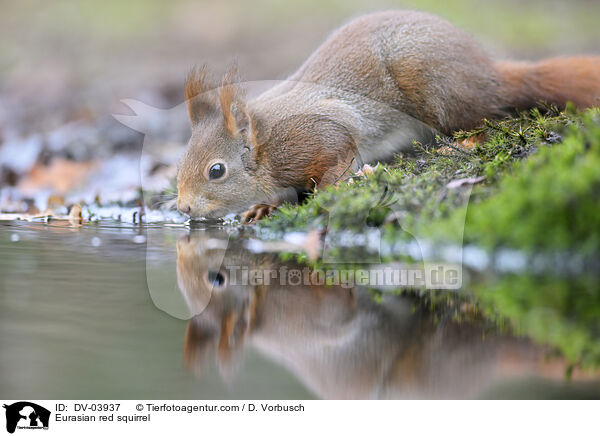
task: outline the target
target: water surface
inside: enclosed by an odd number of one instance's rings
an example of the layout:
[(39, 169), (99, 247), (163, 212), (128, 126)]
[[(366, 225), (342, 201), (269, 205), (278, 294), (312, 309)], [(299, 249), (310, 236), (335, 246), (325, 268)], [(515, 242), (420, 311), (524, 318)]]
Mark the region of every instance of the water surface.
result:
[(301, 271), (304, 267), (291, 261), (282, 262), (278, 255), (248, 251), (242, 236), (223, 228), (147, 227), (104, 223), (77, 227), (58, 223), (1, 222), (0, 226), (0, 391), (5, 398), (135, 399), (139, 398), (196, 399), (424, 398), (521, 397), (598, 397), (599, 387), (591, 382), (563, 382), (564, 366), (559, 359), (548, 359), (549, 351), (469, 314), (468, 304), (459, 310), (451, 304), (436, 304), (416, 294), (384, 295), (380, 302), (368, 289), (358, 287), (246, 282), (232, 276), (233, 272), (245, 270)]

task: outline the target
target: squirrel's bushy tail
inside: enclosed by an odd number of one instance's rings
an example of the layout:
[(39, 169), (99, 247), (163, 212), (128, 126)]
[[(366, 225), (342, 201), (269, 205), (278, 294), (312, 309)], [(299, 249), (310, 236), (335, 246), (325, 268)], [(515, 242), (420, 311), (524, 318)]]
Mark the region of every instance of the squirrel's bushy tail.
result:
[(600, 57), (588, 56), (562, 57), (546, 59), (538, 62), (496, 62), (496, 67), (506, 87), (509, 104), (517, 109), (527, 109), (537, 106), (541, 101), (563, 107), (570, 101), (580, 108), (600, 106)]

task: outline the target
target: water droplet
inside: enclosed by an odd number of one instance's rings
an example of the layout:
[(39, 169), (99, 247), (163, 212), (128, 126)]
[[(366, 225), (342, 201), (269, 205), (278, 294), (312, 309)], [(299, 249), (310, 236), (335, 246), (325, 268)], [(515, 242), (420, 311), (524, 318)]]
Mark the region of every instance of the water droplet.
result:
[(100, 238), (98, 237), (93, 237), (91, 240), (91, 242), (92, 246), (97, 247), (99, 247), (100, 246), (102, 242)]
[(11, 235), (11, 241), (14, 242), (18, 242), (20, 240), (20, 236), (18, 234), (14, 233), (12, 234)]
[(137, 235), (133, 237), (133, 242), (137, 244), (142, 244), (146, 242), (146, 237), (143, 235)]

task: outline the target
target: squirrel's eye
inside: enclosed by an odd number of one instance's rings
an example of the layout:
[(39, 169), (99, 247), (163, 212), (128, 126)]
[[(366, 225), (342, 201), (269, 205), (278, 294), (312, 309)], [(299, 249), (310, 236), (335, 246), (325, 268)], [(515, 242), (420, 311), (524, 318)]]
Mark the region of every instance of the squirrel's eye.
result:
[(210, 168), (208, 172), (209, 178), (211, 180), (215, 180), (221, 178), (225, 173), (225, 165), (221, 163), (214, 163)]
[(207, 276), (208, 282), (209, 284), (214, 286), (216, 287), (220, 287), (224, 285), (225, 281), (225, 279), (223, 275), (219, 272), (209, 271)]

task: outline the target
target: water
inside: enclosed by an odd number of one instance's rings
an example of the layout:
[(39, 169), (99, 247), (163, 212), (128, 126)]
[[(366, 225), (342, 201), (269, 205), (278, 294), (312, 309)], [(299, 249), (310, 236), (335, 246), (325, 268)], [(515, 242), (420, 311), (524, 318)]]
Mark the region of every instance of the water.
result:
[[(526, 338), (517, 338), (471, 314), (465, 302), (435, 303), (416, 295), (385, 295), (379, 302), (367, 288), (298, 284), (290, 271), (303, 273), (305, 267), (290, 261), (282, 262), (277, 255), (245, 250), (243, 234), (222, 228), (146, 227), (100, 224), (75, 227), (69, 224), (0, 222), (0, 391), (3, 398), (170, 399), (284, 399), (336, 398), (516, 398), (599, 397), (599, 385), (583, 381), (564, 383), (564, 366), (559, 359), (548, 359), (548, 350), (534, 345)], [(271, 271), (279, 276), (268, 285), (243, 280), (242, 271)], [(288, 272), (286, 284), (279, 282), (283, 271)]]

